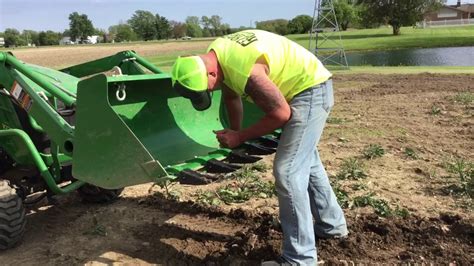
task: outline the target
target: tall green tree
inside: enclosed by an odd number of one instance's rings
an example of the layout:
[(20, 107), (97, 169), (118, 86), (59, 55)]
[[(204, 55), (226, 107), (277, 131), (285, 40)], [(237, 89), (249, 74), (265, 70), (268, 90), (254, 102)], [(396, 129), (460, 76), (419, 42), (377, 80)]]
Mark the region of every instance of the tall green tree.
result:
[(232, 33), (232, 31), (230, 25), (227, 23), (223, 23), (221, 26), (221, 30), (223, 35), (227, 35)]
[(63, 34), (49, 30), (48, 31), (44, 31), (40, 32), (38, 37), (39, 39), (39, 43), (41, 46), (50, 45), (58, 45), (60, 40)]
[(109, 34), (111, 34), (114, 41), (117, 42), (133, 41), (137, 40), (137, 36), (130, 25), (126, 24), (117, 24), (119, 25), (114, 25), (109, 27)]
[(133, 30), (141, 39), (146, 41), (155, 39), (157, 35), (156, 18), (151, 12), (142, 10), (137, 10), (133, 15), (128, 21), (129, 25), (131, 26)]
[(24, 40), (27, 45), (29, 44), (33, 44), (37, 46), (39, 46), (39, 33), (35, 31), (31, 30), (23, 30), (23, 32), (21, 34), (21, 39)]
[(222, 22), (222, 17), (221, 17), (217, 15), (212, 15), (209, 20), (211, 28), (212, 35), (215, 36), (222, 36), (224, 31), (223, 25)]
[(308, 15), (299, 15), (294, 18), (288, 22), (288, 33), (291, 34), (298, 34), (305, 33), (309, 32), (312, 26), (312, 17)]
[(74, 12), (69, 15), (70, 24), (69, 22), (71, 38), (74, 42), (75, 41), (79, 39), (81, 42), (87, 39), (87, 37), (93, 35), (95, 31), (94, 27), (91, 20), (90, 19), (89, 20), (87, 15), (83, 14), (79, 14), (78, 12)]
[(186, 30), (187, 24), (180, 22), (175, 21), (171, 21), (170, 24), (171, 24), (172, 32), (171, 36), (176, 39), (178, 39), (186, 35), (187, 29)]
[(364, 10), (367, 11), (363, 13), (363, 19), (367, 21), (363, 23), (370, 24), (376, 23), (383, 24), (388, 24), (392, 26), (393, 30), (393, 35), (399, 35), (401, 34), (400, 30), (402, 26), (410, 26), (415, 25), (415, 23), (422, 20), (424, 13), (438, 9), (442, 5), (443, 1), (441, 0), (358, 0), (358, 3), (364, 5)]
[(5, 46), (7, 47), (16, 46), (20, 46), (23, 44), (20, 37), (20, 33), (18, 30), (11, 28), (7, 28), (6, 30), (5, 28), (4, 36)]
[(186, 25), (186, 35), (192, 37), (202, 37), (203, 34), (202, 29), (199, 22), (199, 18), (196, 16), (188, 16), (185, 21)]
[(203, 36), (206, 37), (214, 36), (211, 27), (211, 22), (210, 18), (206, 16), (202, 16), (201, 19), (201, 21)]
[(282, 19), (273, 19), (275, 20), (271, 20), (256, 22), (256, 25), (257, 29), (265, 30), (268, 31), (276, 33), (282, 35), (284, 35), (288, 34), (288, 20)]
[(172, 26), (171, 26), (169, 21), (163, 16), (158, 15), (160, 14), (156, 14), (156, 19), (155, 23), (157, 35), (156, 34), (157, 39), (167, 39), (171, 36), (172, 32)]
[(335, 13), (337, 21), (341, 30), (346, 31), (350, 25), (355, 23), (358, 22), (359, 18), (359, 6), (352, 0), (337, 0), (333, 2), (334, 4)]

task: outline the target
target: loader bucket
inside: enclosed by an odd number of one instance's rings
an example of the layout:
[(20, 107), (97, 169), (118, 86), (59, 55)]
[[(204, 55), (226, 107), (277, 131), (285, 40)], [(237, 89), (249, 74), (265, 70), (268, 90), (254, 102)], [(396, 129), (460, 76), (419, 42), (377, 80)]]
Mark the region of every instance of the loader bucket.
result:
[[(213, 93), (212, 107), (204, 111), (196, 111), (188, 100), (178, 95), (172, 88), (170, 75), (166, 74), (157, 74), (107, 77), (101, 74), (79, 82), (77, 98), (75, 138), (68, 148), (73, 150), (73, 174), (75, 178), (104, 188), (113, 189), (142, 183), (159, 181), (171, 174), (167, 170), (177, 165), (211, 155), (212, 158), (226, 155), (229, 151), (221, 149), (212, 130), (223, 129), (227, 123), (221, 107), (221, 95), (219, 91)], [(260, 116), (259, 111), (251, 110), (247, 116), (246, 125)]]

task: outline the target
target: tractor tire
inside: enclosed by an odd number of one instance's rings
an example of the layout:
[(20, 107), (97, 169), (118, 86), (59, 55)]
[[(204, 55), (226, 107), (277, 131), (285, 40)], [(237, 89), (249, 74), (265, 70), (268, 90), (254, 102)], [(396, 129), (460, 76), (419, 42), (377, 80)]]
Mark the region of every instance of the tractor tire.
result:
[(17, 194), (15, 190), (10, 186), (8, 181), (4, 180), (0, 180), (0, 250), (5, 250), (14, 247), (18, 243), (19, 243), (23, 236), (25, 231), (26, 219), (26, 212), (21, 198)]
[(117, 200), (123, 190), (123, 188), (119, 189), (106, 189), (98, 187), (93, 185), (87, 184), (85, 184), (77, 190), (78, 193), (84, 202), (93, 203), (109, 203), (114, 201)]

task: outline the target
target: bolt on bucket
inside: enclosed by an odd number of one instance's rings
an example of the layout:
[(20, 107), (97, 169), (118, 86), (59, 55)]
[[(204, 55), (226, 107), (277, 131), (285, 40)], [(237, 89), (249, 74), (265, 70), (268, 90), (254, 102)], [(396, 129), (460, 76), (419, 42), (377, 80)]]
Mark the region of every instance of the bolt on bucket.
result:
[[(189, 162), (207, 160), (223, 157), (228, 154), (228, 150), (220, 149), (213, 130), (223, 129), (228, 124), (224, 110), (221, 105), (221, 92), (217, 91), (213, 93), (211, 107), (204, 111), (196, 111), (188, 100), (178, 95), (172, 88), (170, 75), (166, 74), (139, 75), (106, 77), (105, 75), (98, 75), (79, 82), (77, 98), (75, 138), (74, 143), (69, 149), (73, 149), (73, 175), (78, 179), (105, 188), (111, 189), (148, 182), (157, 182), (170, 175), (170, 167)], [(246, 125), (256, 120), (262, 115), (254, 106), (246, 104)]]

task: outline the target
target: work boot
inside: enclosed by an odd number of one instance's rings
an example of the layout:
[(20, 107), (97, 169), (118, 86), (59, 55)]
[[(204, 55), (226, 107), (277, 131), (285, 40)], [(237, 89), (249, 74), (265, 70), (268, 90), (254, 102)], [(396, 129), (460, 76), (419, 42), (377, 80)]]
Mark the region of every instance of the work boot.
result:
[(343, 235), (317, 235), (316, 233), (316, 239), (323, 239), (325, 240), (330, 239), (334, 239), (343, 240), (348, 238), (348, 233), (347, 233)]
[(291, 266), (293, 265), (282, 258), (281, 257), (276, 260), (269, 261), (265, 261), (261, 263), (261, 266)]

